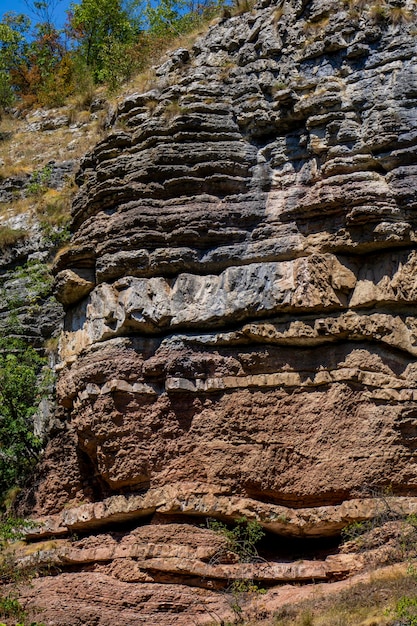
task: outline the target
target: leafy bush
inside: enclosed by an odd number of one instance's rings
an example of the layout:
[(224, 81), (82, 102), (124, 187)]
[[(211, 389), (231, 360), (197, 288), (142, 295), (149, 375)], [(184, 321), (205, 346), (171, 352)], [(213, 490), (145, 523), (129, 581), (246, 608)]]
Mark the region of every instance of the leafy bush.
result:
[(260, 523), (255, 520), (249, 521), (244, 517), (238, 519), (235, 527), (231, 529), (221, 522), (215, 519), (208, 519), (207, 524), (208, 528), (218, 533), (226, 538), (227, 542), (227, 549), (238, 556), (240, 562), (254, 562), (260, 559), (257, 549), (257, 545), (264, 536), (265, 532)]
[(371, 521), (365, 521), (363, 522), (354, 522), (348, 525), (341, 530), (341, 535), (343, 542), (352, 541), (356, 540), (373, 528)]
[(412, 598), (405, 596), (400, 598), (397, 603), (393, 612), (395, 616), (399, 621), (399, 626), (417, 626), (417, 597)]
[(9, 618), (9, 617), (16, 618), (20, 620), (24, 619), (26, 617), (26, 613), (23, 608), (18, 599), (11, 595), (7, 595), (0, 598), (0, 614), (2, 617)]
[(52, 171), (51, 167), (49, 165), (45, 165), (41, 170), (35, 170), (32, 174), (30, 182), (27, 187), (27, 195), (39, 195), (47, 190), (47, 186), (51, 177)]
[(0, 550), (4, 548), (9, 543), (21, 540), (25, 534), (25, 530), (30, 528), (32, 529), (39, 524), (21, 518), (11, 517), (6, 513), (1, 519), (0, 526)]
[(22, 485), (25, 481), (38, 458), (42, 445), (40, 438), (34, 434), (34, 426), (33, 421), (40, 399), (46, 392), (44, 383), (46, 360), (38, 355), (35, 350), (20, 339), (12, 338), (0, 338), (0, 498), (4, 498), (8, 490), (15, 485)]
[(14, 95), (11, 82), (8, 73), (0, 69), (0, 113), (12, 105), (14, 100)]

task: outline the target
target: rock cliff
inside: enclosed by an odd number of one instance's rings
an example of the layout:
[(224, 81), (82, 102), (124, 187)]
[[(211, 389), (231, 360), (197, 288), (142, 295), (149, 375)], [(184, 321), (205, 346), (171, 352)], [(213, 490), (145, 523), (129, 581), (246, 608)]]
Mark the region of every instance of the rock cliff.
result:
[[(317, 562), (312, 542), (298, 568), (282, 559), (282, 537), (336, 537), (348, 522), (373, 517), (377, 503), (370, 495), (389, 487), (396, 505), (406, 512), (417, 511), (417, 285), (416, 281), (417, 137), (416, 3), (412, 0), (381, 3), (327, 0), (261, 1), (252, 11), (217, 22), (190, 50), (177, 49), (156, 72), (151, 91), (126, 97), (111, 119), (112, 132), (84, 158), (76, 178), (80, 188), (73, 205), (73, 239), (56, 261), (56, 295), (66, 309), (57, 390), (59, 426), (50, 441), (26, 506), (44, 522), (34, 536), (63, 536), (58, 558), (67, 590), (74, 591), (77, 618), (47, 578), (36, 582), (38, 600), (47, 595), (54, 624), (158, 624), (211, 623), (214, 611), (226, 616), (228, 603), (214, 590), (230, 580), (248, 577), (272, 583), (336, 578), (352, 570), (348, 555), (325, 555)], [(215, 562), (218, 536), (198, 526), (209, 516), (229, 522), (243, 516), (261, 521), (275, 550), (271, 563), (243, 575), (239, 565)], [(71, 547), (65, 543), (68, 532), (97, 534)], [(127, 601), (125, 617), (120, 617), (119, 594)], [(84, 582), (89, 571), (95, 595)]]

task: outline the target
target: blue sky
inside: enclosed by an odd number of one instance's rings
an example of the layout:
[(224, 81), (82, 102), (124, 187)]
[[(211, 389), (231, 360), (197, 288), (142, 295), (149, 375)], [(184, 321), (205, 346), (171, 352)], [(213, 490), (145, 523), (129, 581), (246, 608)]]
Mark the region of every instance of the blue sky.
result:
[[(26, 4), (24, 0), (0, 0), (0, 21), (4, 14), (9, 11), (13, 11), (19, 13), (27, 14), (35, 23), (40, 19), (27, 7), (33, 4), (32, 0), (27, 0)], [(71, 3), (72, 0), (53, 0), (53, 4), (55, 8), (53, 16), (53, 22), (60, 28), (66, 20), (66, 11)]]

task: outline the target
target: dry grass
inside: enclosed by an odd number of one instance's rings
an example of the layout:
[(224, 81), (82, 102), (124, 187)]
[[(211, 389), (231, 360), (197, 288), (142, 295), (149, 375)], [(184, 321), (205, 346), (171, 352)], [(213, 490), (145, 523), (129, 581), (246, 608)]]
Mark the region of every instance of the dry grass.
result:
[(72, 182), (61, 190), (48, 189), (36, 206), (36, 211), (39, 221), (45, 225), (61, 227), (66, 225), (69, 221), (71, 208), (72, 199), (76, 190), (75, 186)]
[(103, 130), (98, 120), (91, 118), (90, 114), (85, 111), (81, 111), (76, 114), (77, 120), (85, 125), (75, 130), (66, 127), (48, 131), (30, 131), (26, 130), (27, 124), (26, 119), (15, 119), (8, 117), (4, 117), (0, 125), (0, 180), (13, 176), (38, 170), (52, 160), (62, 161), (72, 158), (76, 159), (82, 156), (103, 137)]
[(354, 9), (358, 9), (356, 10), (362, 11), (368, 7), (370, 3), (370, 0), (348, 0), (346, 4), (351, 8)]
[(316, 21), (309, 21), (304, 23), (303, 28), (306, 35), (314, 38), (318, 36), (321, 37), (328, 26), (330, 21), (330, 17), (326, 16)]
[(159, 103), (159, 102), (157, 99), (153, 98), (149, 98), (146, 102), (145, 106), (149, 112), (150, 115), (152, 115), (157, 107)]
[(164, 117), (168, 122), (181, 114), (181, 108), (178, 102), (179, 101), (173, 101), (166, 106), (164, 110)]
[(344, 4), (345, 8), (349, 9), (352, 18), (358, 19), (361, 13), (366, 11), (369, 17), (373, 22), (383, 24), (402, 25), (412, 23), (416, 20), (415, 7), (411, 10), (401, 6), (393, 6), (385, 0), (345, 0)]
[(12, 202), (2, 203), (0, 205), (0, 219), (5, 220), (10, 218), (14, 216), (29, 212), (34, 208), (36, 201), (32, 198), (18, 198)]
[(24, 556), (28, 556), (37, 555), (41, 551), (48, 551), (56, 549), (61, 545), (66, 545), (67, 542), (64, 540), (54, 539), (52, 540), (40, 541), (40, 542), (28, 544), (28, 545), (23, 544), (23, 550)]
[(188, 32), (180, 35), (176, 37), (156, 39), (149, 44), (146, 59), (143, 64), (141, 70), (132, 76), (127, 85), (125, 85), (117, 92), (113, 96), (109, 97), (109, 102), (114, 105), (120, 103), (123, 98), (135, 91), (143, 93), (152, 89), (155, 85), (155, 83), (161, 81), (161, 77), (157, 77), (155, 71), (156, 67), (164, 62), (167, 51), (183, 48), (191, 49), (198, 38), (206, 32), (209, 27), (218, 22), (219, 17), (211, 17), (206, 20), (202, 19), (201, 22)]
[[(377, 572), (366, 582), (353, 582), (337, 593), (330, 590), (326, 592), (326, 584), (320, 584), (308, 600), (291, 602), (270, 613), (269, 617), (256, 617), (239, 622), (243, 626), (392, 626), (399, 623), (396, 617), (395, 607), (399, 600), (404, 597), (417, 598), (417, 577), (409, 573), (405, 564), (397, 567)], [(212, 621), (211, 626), (219, 626), (219, 622)], [(232, 626), (233, 622), (224, 622), (228, 626)]]
[(0, 218), (7, 219), (17, 215), (30, 212), (36, 215), (40, 222), (50, 226), (63, 226), (67, 223), (69, 219), (72, 199), (76, 190), (73, 180), (69, 182), (64, 188), (59, 190), (53, 189), (49, 189), (36, 195), (24, 198), (18, 198), (12, 202), (0, 204)]
[(227, 81), (236, 67), (236, 62), (232, 60), (225, 60), (220, 67), (219, 75), (219, 79), (222, 81)]
[(403, 7), (393, 6), (389, 8), (388, 18), (391, 23), (395, 25), (399, 24), (403, 24), (412, 23), (417, 17), (409, 10)]
[(276, 24), (280, 21), (283, 16), (285, 12), (285, 10), (284, 6), (280, 6), (275, 9), (273, 15), (273, 23)]
[(253, 7), (254, 9), (255, 1), (253, 0), (234, 0), (233, 9), (232, 7), (231, 15), (236, 16), (252, 11)]
[(56, 355), (58, 351), (59, 345), (59, 338), (57, 337), (51, 337), (47, 339), (46, 339), (43, 346), (46, 353), (46, 354), (51, 355)]
[(127, 90), (126, 86), (121, 93), (113, 99), (114, 104), (120, 102), (123, 98), (133, 91), (145, 92), (150, 90), (154, 85), (157, 79), (156, 74), (154, 68), (148, 68), (133, 77), (129, 83), (129, 87)]
[(248, 622), (244, 626), (391, 626), (395, 621), (395, 604), (403, 597), (417, 597), (417, 578), (405, 572), (405, 566), (402, 569), (381, 573), (369, 582), (364, 582), (353, 584), (337, 594), (321, 595), (313, 600), (309, 600), (296, 604), (289, 604), (281, 608), (269, 620)]
[(23, 229), (14, 229), (8, 226), (0, 227), (0, 250), (13, 245), (22, 240), (26, 237), (28, 233)]

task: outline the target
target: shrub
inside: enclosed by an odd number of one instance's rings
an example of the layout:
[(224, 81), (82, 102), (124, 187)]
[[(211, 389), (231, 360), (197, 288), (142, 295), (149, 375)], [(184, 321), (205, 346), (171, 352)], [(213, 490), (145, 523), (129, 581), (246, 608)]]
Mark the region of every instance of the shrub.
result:
[(26, 613), (17, 598), (9, 594), (0, 598), (0, 616), (7, 618), (16, 618), (20, 620), (25, 619)]
[(207, 524), (208, 528), (220, 534), (226, 538), (227, 542), (227, 549), (238, 556), (240, 562), (254, 562), (261, 559), (260, 558), (256, 547), (260, 540), (264, 537), (265, 533), (260, 523), (255, 520), (249, 521), (244, 517), (238, 519), (235, 528), (229, 529), (226, 525), (219, 521), (211, 518), (207, 520)]
[(0, 498), (4, 498), (8, 490), (15, 485), (22, 485), (25, 481), (38, 458), (42, 445), (40, 438), (35, 435), (33, 421), (40, 399), (46, 393), (45, 370), (46, 360), (38, 355), (35, 350), (20, 339), (12, 338), (0, 338)]
[(39, 195), (47, 190), (47, 186), (51, 177), (52, 171), (50, 165), (45, 165), (42, 169), (38, 171), (34, 171), (31, 177), (30, 183), (28, 185), (26, 190), (28, 195)]
[(405, 596), (400, 598), (397, 603), (393, 612), (396, 618), (400, 620), (399, 626), (417, 626), (417, 597), (412, 598)]

